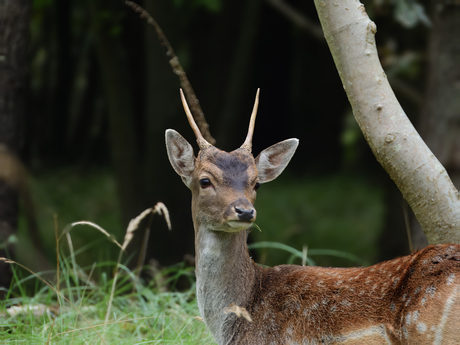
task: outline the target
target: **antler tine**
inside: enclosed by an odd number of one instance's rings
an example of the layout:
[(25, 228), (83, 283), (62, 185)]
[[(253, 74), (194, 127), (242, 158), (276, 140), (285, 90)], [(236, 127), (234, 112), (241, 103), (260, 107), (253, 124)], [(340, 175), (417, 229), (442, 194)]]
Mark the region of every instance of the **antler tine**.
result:
[(247, 136), (244, 143), (242, 144), (241, 148), (248, 150), (250, 154), (252, 151), (252, 139), (255, 125), (255, 121), (257, 113), (259, 101), (259, 98), (260, 88), (258, 88), (257, 91), (254, 105), (250, 120), (250, 122)]
[(200, 149), (205, 149), (213, 145), (209, 143), (209, 142), (205, 140), (200, 131), (194, 120), (191, 112), (187, 103), (183, 92), (181, 88), (180, 90), (181, 98), (184, 109), (187, 116), (188, 121), (197, 139), (197, 142)]

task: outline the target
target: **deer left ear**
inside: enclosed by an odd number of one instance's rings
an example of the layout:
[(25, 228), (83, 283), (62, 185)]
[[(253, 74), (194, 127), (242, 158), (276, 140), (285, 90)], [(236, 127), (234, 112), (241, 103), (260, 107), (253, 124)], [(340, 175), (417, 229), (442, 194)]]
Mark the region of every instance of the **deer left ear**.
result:
[(192, 146), (177, 132), (171, 129), (168, 129), (165, 134), (166, 140), (167, 153), (171, 164), (174, 169), (181, 177), (184, 183), (190, 188), (190, 183), (191, 179), (195, 166), (195, 159)]
[(255, 160), (260, 183), (270, 182), (280, 175), (292, 158), (299, 143), (299, 139), (288, 139), (271, 146), (261, 152)]

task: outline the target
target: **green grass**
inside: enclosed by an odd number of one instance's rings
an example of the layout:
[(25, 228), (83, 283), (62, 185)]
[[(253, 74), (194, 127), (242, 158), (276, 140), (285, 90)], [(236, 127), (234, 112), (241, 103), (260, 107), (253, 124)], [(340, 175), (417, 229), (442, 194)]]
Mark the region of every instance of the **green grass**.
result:
[[(84, 225), (94, 232), (102, 235), (109, 246), (113, 246), (119, 251), (118, 260), (95, 263), (91, 266), (81, 267), (77, 261), (89, 246), (74, 250), (72, 235), (81, 225), (74, 223), (65, 227), (63, 231), (55, 236), (58, 267), (55, 272), (44, 272), (37, 274), (22, 264), (1, 258), (12, 265), (14, 278), (5, 300), (0, 306), (0, 343), (23, 344), (45, 343), (60, 344), (214, 344), (213, 339), (202, 322), (196, 318), (199, 314), (196, 301), (194, 277), (191, 268), (185, 268), (181, 263), (158, 272), (149, 267), (145, 267), (154, 277), (146, 282), (135, 273), (122, 264), (123, 251), (128, 245), (141, 220), (155, 214), (163, 214), (169, 223), (167, 212), (159, 203), (154, 208), (144, 211), (130, 223), (122, 243), (115, 242), (110, 234), (100, 227), (92, 223)], [(178, 278), (189, 278), (191, 288), (185, 292), (173, 291)], [(62, 249), (62, 241), (67, 242), (68, 256)]]
[[(60, 290), (55, 283), (48, 285), (32, 274), (25, 274), (25, 269), (15, 266), (15, 281), (4, 304), (0, 308), (0, 344), (40, 344), (45, 343), (62, 344), (215, 344), (204, 323), (194, 318), (199, 315), (196, 301), (194, 284), (187, 292), (163, 292), (161, 287), (148, 285), (141, 281), (135, 284), (135, 275), (122, 265), (115, 292), (108, 323), (105, 319), (111, 292), (112, 280), (101, 277), (97, 283), (91, 275), (98, 267), (76, 268), (70, 267), (72, 259), (61, 260)], [(24, 284), (32, 279), (38, 283), (32, 297), (27, 296)], [(169, 276), (173, 273), (190, 274), (190, 270), (184, 270), (180, 267), (167, 269)], [(115, 267), (115, 262), (100, 263), (99, 266), (109, 265)], [(19, 311), (14, 315), (10, 315), (15, 309)], [(72, 274), (77, 271), (78, 279)], [(34, 313), (33, 308), (41, 309)]]

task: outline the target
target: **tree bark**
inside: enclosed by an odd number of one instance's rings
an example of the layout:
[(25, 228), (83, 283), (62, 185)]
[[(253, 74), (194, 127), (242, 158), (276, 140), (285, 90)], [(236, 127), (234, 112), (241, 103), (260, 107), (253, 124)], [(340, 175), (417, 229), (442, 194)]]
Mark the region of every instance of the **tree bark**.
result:
[[(219, 118), (219, 126), (218, 130), (219, 138), (219, 147), (231, 147), (232, 136), (241, 125), (234, 117), (241, 111), (243, 99), (249, 96), (244, 88), (247, 83), (247, 77), (250, 71), (251, 64), (255, 49), (255, 43), (258, 31), (258, 20), (260, 9), (260, 0), (252, 0), (245, 3), (243, 7), (243, 13), (241, 21), (239, 37), (236, 43), (235, 50), (224, 96), (223, 110)], [(251, 108), (249, 108), (246, 114), (250, 114)], [(249, 94), (255, 94), (256, 90)]]
[(330, 49), (356, 119), (375, 156), (396, 184), (409, 204), (420, 223), (430, 243), (460, 243), (460, 194), (454, 186), (445, 169), (423, 141), (410, 122), (396, 99), (378, 59), (375, 41), (376, 26), (368, 17), (363, 5), (358, 0), (314, 0), (326, 39)]
[(71, 85), (73, 77), (73, 73), (75, 69), (70, 52), (71, 48), (71, 18), (70, 14), (71, 8), (71, 1), (56, 1), (55, 5), (56, 27), (55, 25), (56, 35), (56, 83), (55, 94), (53, 98), (52, 108), (52, 120), (49, 125), (52, 130), (53, 138), (51, 147), (57, 157), (65, 156), (67, 150), (68, 120)]
[[(179, 80), (170, 67), (166, 47), (161, 45), (154, 27), (145, 22), (145, 50), (146, 72), (145, 125), (145, 175), (144, 179), (148, 192), (149, 204), (152, 205), (161, 200), (170, 211), (172, 224), (172, 231), (166, 230), (163, 219), (154, 217), (146, 255), (147, 259), (154, 258), (159, 261), (162, 266), (170, 265), (184, 260), (184, 254), (193, 252), (193, 228), (190, 211), (190, 198), (188, 190), (184, 191), (183, 186), (172, 182), (173, 176), (170, 169), (165, 147), (165, 128), (179, 128), (184, 133), (191, 133), (181, 104), (179, 91), (180, 85)], [(175, 48), (179, 48), (179, 38), (183, 32), (183, 26), (177, 24), (178, 21), (173, 2), (168, 1), (145, 2), (145, 10), (154, 15), (171, 44)], [(186, 210), (187, 214), (180, 213)], [(182, 241), (177, 241), (178, 237)]]
[[(0, 4), (0, 143), (7, 147), (0, 149), (10, 150), (16, 153), (20, 150), (23, 140), (23, 125), (26, 109), (26, 93), (27, 87), (29, 30), (31, 1), (27, 0), (2, 0)], [(19, 207), (19, 192), (17, 186), (7, 178), (9, 167), (5, 161), (0, 157), (0, 256), (13, 257)], [(8, 289), (12, 276), (9, 264), (0, 263), (0, 286)]]
[[(134, 106), (126, 72), (128, 61), (121, 62), (122, 50), (121, 37), (111, 30), (119, 23), (113, 22), (116, 17), (115, 13), (120, 10), (126, 10), (121, 3), (104, 0), (92, 0), (87, 2), (90, 9), (92, 25), (95, 33), (95, 47), (101, 73), (102, 81), (106, 95), (105, 99), (107, 103), (109, 122), (109, 129), (110, 145), (123, 221), (125, 226), (144, 209), (143, 194), (141, 186), (141, 179), (138, 137), (136, 135), (136, 127)], [(103, 16), (104, 12), (109, 12), (111, 16)]]

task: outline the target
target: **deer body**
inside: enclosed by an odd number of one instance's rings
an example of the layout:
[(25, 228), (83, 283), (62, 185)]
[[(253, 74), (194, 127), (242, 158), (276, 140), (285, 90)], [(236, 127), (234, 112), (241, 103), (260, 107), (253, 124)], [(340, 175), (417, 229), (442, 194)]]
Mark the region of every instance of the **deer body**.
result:
[[(284, 265), (271, 268), (263, 268), (254, 264), (250, 267), (251, 274), (242, 276), (238, 269), (223, 272), (212, 277), (197, 270), (197, 289), (199, 280), (206, 280), (208, 290), (218, 289), (218, 295), (209, 290), (197, 291), (201, 313), (219, 344), (367, 344), (460, 344), (460, 332), (458, 326), (460, 319), (460, 257), (458, 245), (440, 245), (429, 247), (412, 255), (378, 264), (367, 268), (327, 268)], [(222, 312), (231, 302), (244, 307), (252, 318), (252, 322)], [(207, 301), (215, 302), (216, 308), (210, 310)], [(231, 281), (240, 281), (236, 287)], [(199, 262), (197, 268), (203, 266)]]
[[(241, 148), (231, 152), (221, 151), (205, 141), (194, 123), (183, 96), (182, 98), (187, 115), (201, 149), (195, 159), (191, 145), (174, 130), (167, 130), (166, 135), (168, 154), (172, 166), (192, 192), (192, 213), (195, 231), (196, 268), (198, 305), (203, 319), (219, 344), (460, 344), (460, 245), (442, 245), (430, 246), (411, 255), (364, 268), (327, 268), (284, 265), (271, 268), (264, 268), (255, 264), (249, 255), (246, 243), (247, 233), (256, 217), (254, 204), (259, 184), (271, 181), (281, 173), (289, 162), (298, 144), (297, 139), (290, 139), (271, 146), (254, 159), (251, 152), (251, 142), (257, 104), (256, 100), (248, 136)], [(252, 321), (227, 312), (227, 308), (231, 303), (247, 310)]]

